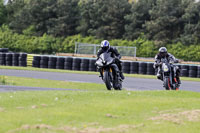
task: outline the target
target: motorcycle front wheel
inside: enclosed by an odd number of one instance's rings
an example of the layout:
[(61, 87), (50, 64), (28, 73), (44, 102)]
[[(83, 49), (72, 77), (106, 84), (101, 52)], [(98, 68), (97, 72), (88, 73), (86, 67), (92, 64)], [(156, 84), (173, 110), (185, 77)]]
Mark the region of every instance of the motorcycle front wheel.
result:
[(110, 79), (110, 76), (108, 71), (105, 71), (104, 74), (103, 78), (104, 77), (103, 79), (105, 84), (107, 88), (107, 90), (111, 90), (112, 88), (112, 83)]
[(168, 78), (164, 78), (164, 87), (166, 90), (170, 90), (171, 86), (170, 88), (170, 79)]

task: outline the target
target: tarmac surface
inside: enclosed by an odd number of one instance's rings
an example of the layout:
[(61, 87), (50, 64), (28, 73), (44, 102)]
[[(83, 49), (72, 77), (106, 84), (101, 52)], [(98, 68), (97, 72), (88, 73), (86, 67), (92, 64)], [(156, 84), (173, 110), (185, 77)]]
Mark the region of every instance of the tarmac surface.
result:
[[(22, 77), (26, 77), (39, 79), (58, 80), (63, 81), (78, 82), (95, 83), (104, 84), (102, 80), (100, 79), (98, 75), (86, 74), (65, 73), (55, 72), (32, 71), (22, 70), (15, 70), (5, 69), (1, 69), (0, 71), (0, 75), (11, 76)], [(123, 88), (125, 88), (127, 90), (141, 90), (139, 91), (148, 90), (164, 90), (163, 85), (163, 83), (159, 80), (155, 79), (139, 78), (129, 77), (125, 77), (125, 79), (123, 83)], [(65, 89), (59, 88), (61, 89), (52, 88), (48, 88), (30, 87), (26, 87), (20, 86), (22, 87), (14, 86), (0, 85), (0, 92), (11, 91), (16, 91), (21, 90), (19, 91), (30, 90), (73, 90), (71, 89)], [(200, 92), (200, 82), (188, 81), (182, 81), (182, 83), (180, 89), (181, 90), (192, 91), (196, 92)]]

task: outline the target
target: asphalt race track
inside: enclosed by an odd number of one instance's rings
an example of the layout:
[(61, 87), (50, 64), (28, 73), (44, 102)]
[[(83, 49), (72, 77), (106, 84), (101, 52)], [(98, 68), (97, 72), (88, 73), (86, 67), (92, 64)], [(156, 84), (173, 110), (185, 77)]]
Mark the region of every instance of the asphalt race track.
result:
[[(1, 69), (0, 71), (0, 75), (10, 76), (25, 77), (41, 79), (58, 80), (75, 82), (79, 82), (96, 83), (103, 84), (103, 81), (98, 76), (98, 75), (78, 74), (69, 73), (49, 72), (36, 71), (18, 70)], [(164, 88), (162, 86), (162, 82), (156, 79), (149, 79), (139, 78), (125, 77), (125, 79), (123, 83), (123, 88), (125, 88), (127, 90), (164, 90)], [(65, 90), (63, 89), (48, 88), (28, 87), (22, 87), (8, 86), (0, 85), (0, 92), (8, 91), (25, 90)], [(200, 82), (184, 81), (183, 80), (180, 89), (180, 90), (184, 90), (191, 91), (200, 92)], [(69, 90), (71, 90), (70, 87)]]

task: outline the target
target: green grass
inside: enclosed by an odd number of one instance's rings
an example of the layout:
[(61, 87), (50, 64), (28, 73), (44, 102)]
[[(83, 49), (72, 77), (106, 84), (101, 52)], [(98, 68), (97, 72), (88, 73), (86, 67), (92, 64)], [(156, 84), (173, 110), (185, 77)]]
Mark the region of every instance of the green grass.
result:
[(6, 76), (2, 75), (0, 75), (0, 85), (5, 85), (10, 83), (7, 83), (6, 78)]
[(3, 76), (4, 78), (4, 83), (5, 81), (7, 85), (23, 86), (32, 87), (36, 87), (53, 88), (58, 88), (69, 89), (73, 89), (90, 90), (105, 90), (106, 88), (104, 84), (88, 83), (79, 83), (75, 82), (61, 81), (52, 80), (42, 79), (27, 78), (11, 76)]
[[(21, 67), (5, 66), (0, 66), (0, 69), (8, 69), (23, 70), (38, 71), (54, 72), (69, 73), (87, 74), (99, 75), (99, 73), (98, 72), (80, 71), (63, 70), (59, 69), (45, 69), (30, 67)], [(127, 77), (141, 78), (156, 79), (156, 76), (154, 75), (149, 75), (133, 74), (124, 74), (126, 78)], [(193, 78), (185, 77), (181, 77), (181, 80), (188, 81), (193, 81), (200, 82), (200, 78)]]
[(132, 133), (198, 133), (200, 130), (200, 93), (181, 91), (130, 91), (108, 91), (41, 91), (0, 93), (0, 133), (75, 133), (79, 132), (90, 133), (99, 132), (104, 133), (122, 133), (120, 132)]

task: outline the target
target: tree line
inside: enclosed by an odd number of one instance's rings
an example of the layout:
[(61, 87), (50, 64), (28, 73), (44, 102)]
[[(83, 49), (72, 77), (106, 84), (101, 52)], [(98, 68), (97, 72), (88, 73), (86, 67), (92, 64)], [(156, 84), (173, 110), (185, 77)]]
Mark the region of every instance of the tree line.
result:
[(103, 39), (108, 39), (112, 45), (135, 46), (137, 47), (138, 52), (137, 56), (146, 57), (153, 57), (160, 46), (166, 46), (172, 54), (174, 54), (181, 59), (199, 61), (200, 58), (198, 50), (200, 49), (200, 2), (195, 0), (115, 0), (10, 0), (5, 4), (3, 0), (0, 0), (0, 47), (8, 47), (14, 51), (21, 51), (33, 53), (73, 52), (74, 42), (77, 41), (82, 41), (88, 43), (99, 43)]
[(140, 0), (131, 2), (127, 0), (54, 0), (9, 0), (7, 4), (3, 4), (3, 0), (1, 0), (0, 9), (0, 25), (6, 24), (13, 30), (18, 33), (39, 36), (41, 36), (46, 33), (55, 37), (65, 37), (78, 34), (85, 36), (95, 36), (96, 38), (111, 39), (122, 39), (133, 40), (142, 36), (149, 40), (155, 41), (159, 44), (163, 44), (177, 42), (181, 42), (184, 44), (196, 44), (200, 43), (200, 2), (193, 0)]

